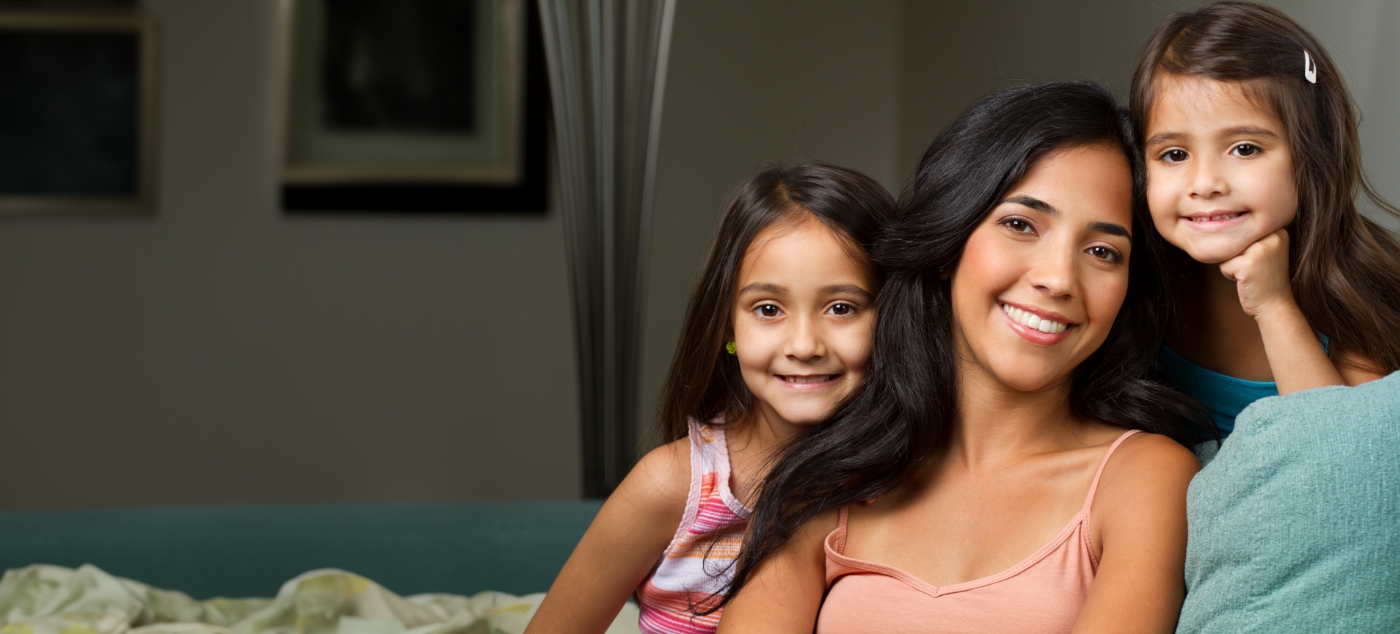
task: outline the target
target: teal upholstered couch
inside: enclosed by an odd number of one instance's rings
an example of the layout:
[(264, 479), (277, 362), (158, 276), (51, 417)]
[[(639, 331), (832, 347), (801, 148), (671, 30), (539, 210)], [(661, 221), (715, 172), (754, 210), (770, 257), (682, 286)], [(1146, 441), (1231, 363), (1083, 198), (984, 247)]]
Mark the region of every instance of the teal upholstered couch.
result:
[(88, 562), (110, 573), (158, 587), (182, 591), (196, 598), (276, 595), (281, 584), (303, 572), (319, 568), (339, 568), (360, 574), (401, 595), (431, 592), (470, 595), (487, 589), (519, 595), (545, 591), (600, 507), (600, 501), (539, 502), (293, 506), (235, 506), (0, 512), (0, 570), (47, 562), (72, 568)]

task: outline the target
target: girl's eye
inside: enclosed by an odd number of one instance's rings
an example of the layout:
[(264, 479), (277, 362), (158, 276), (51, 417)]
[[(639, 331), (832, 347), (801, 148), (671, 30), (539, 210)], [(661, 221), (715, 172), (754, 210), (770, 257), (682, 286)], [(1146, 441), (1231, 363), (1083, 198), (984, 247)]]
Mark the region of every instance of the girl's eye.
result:
[(1030, 235), (1034, 233), (1034, 228), (1029, 222), (1023, 219), (1015, 217), (1010, 217), (1000, 221), (999, 224), (1008, 228), (1014, 233)]
[(838, 316), (848, 316), (856, 313), (858, 309), (853, 305), (843, 302), (832, 305), (828, 310), (831, 314)]
[(1257, 146), (1247, 143), (1243, 143), (1232, 148), (1232, 153), (1238, 157), (1247, 158), (1258, 154), (1262, 150)]
[(763, 304), (755, 307), (754, 311), (761, 317), (768, 318), (773, 318), (781, 315), (781, 309), (772, 304)]
[(1086, 251), (1092, 256), (1109, 263), (1118, 263), (1122, 261), (1121, 255), (1111, 248), (1103, 246), (1093, 246)]
[(1188, 157), (1187, 153), (1183, 150), (1179, 149), (1173, 149), (1163, 152), (1159, 157), (1159, 159), (1167, 163), (1179, 163), (1185, 161)]

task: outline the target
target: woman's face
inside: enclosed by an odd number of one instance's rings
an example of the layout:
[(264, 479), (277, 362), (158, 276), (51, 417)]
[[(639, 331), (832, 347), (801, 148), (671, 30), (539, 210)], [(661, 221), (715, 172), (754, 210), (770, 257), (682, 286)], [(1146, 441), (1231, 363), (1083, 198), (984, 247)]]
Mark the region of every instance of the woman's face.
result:
[(1020, 391), (1036, 391), (1063, 385), (1076, 367), (1105, 341), (1127, 292), (1132, 220), (1132, 181), (1129, 165), (1121, 151), (1104, 144), (1055, 151), (1037, 162), (972, 233), (950, 278), (954, 321), (954, 344), (960, 356), (961, 380), (998, 385)]

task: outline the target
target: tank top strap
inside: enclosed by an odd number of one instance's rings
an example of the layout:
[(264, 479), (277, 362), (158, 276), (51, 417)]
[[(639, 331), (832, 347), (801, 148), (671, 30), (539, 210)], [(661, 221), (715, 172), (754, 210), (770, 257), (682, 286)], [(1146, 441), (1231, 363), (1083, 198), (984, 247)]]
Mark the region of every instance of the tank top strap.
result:
[(692, 419), (688, 421), (693, 474), (715, 473), (723, 480), (727, 480), (730, 470), (725, 431), (722, 423), (718, 422), (707, 424)]
[(1084, 512), (1090, 511), (1103, 472), (1109, 460), (1118, 447), (1129, 437), (1140, 432), (1142, 430), (1128, 430), (1121, 435), (1112, 443), (1102, 459), (1093, 479), (1084, 504)]

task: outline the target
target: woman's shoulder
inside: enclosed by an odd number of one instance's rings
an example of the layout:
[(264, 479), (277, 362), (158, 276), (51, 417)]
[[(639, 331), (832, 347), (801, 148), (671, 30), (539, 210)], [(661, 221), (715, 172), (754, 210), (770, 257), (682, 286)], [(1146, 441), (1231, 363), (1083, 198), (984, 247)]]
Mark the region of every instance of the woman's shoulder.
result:
[(1104, 509), (1108, 516), (1116, 515), (1115, 509), (1122, 509), (1126, 517), (1156, 507), (1184, 508), (1185, 491), (1190, 481), (1201, 468), (1199, 461), (1190, 450), (1164, 435), (1140, 432), (1123, 439), (1103, 466), (1096, 494), (1095, 509)]
[(1164, 435), (1148, 432), (1139, 432), (1124, 438), (1104, 466), (1101, 486), (1106, 485), (1111, 481), (1122, 481), (1128, 483), (1136, 483), (1143, 479), (1157, 479), (1173, 477), (1189, 479), (1201, 468), (1199, 462), (1190, 449)]

